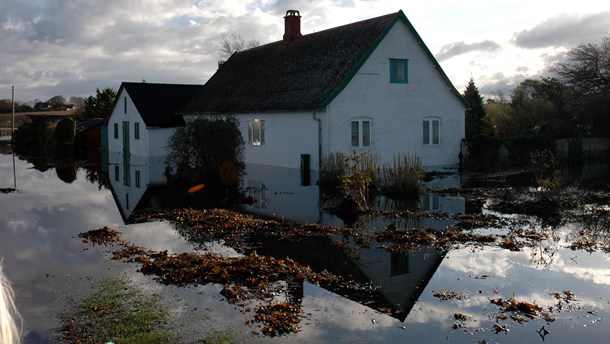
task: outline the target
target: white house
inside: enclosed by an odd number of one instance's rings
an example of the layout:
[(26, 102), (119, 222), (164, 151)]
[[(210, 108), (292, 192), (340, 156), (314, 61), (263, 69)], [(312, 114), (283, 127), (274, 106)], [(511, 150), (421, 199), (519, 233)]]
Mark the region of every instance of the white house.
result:
[(306, 35), (300, 33), (300, 13), (291, 9), (286, 15), (283, 40), (234, 53), (213, 76), (179, 112), (187, 118), (203, 115), (232, 115), (238, 118), (246, 145), (244, 153), (246, 164), (299, 168), (311, 164), (311, 170), (319, 170), (319, 157), (336, 152), (375, 152), (382, 162), (391, 162), (395, 154), (415, 153), (421, 157), (425, 168), (429, 170), (458, 165), (461, 140), (464, 136), (466, 101), (455, 88), (402, 11)]
[(177, 109), (185, 103), (202, 85), (139, 83), (123, 82), (117, 93), (111, 114), (106, 120), (107, 132), (109, 173), (113, 192), (121, 209), (121, 213), (126, 220), (149, 186), (165, 183), (164, 175), (166, 151), (165, 147), (171, 134), (175, 131), (177, 127), (184, 124), (182, 118), (174, 115)]
[(194, 95), (201, 85), (168, 84), (122, 82), (117, 94), (111, 114), (106, 120), (108, 131), (108, 150), (110, 155), (153, 157), (166, 156), (165, 147), (171, 134), (175, 131), (176, 127), (185, 124), (180, 116), (174, 116), (175, 112)]

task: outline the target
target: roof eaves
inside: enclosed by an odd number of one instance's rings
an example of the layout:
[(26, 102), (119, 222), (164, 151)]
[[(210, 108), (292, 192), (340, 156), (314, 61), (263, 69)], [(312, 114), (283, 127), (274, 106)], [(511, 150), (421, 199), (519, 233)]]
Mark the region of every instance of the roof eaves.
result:
[(114, 100), (112, 105), (110, 114), (107, 115), (104, 120), (104, 125), (107, 126), (110, 118), (119, 100), (119, 96), (122, 90), (123, 92), (124, 88), (124, 82), (122, 82), (117, 92)]
[(413, 34), (420, 45), (430, 60), (439, 72), (441, 76), (445, 81), (449, 87), (451, 92), (455, 95), (465, 108), (469, 108), (470, 106), (469, 102), (463, 97), (455, 87), (446, 74), (438, 62), (414, 27), (410, 22), (402, 10), (399, 11), (399, 15), (403, 21), (408, 27)]

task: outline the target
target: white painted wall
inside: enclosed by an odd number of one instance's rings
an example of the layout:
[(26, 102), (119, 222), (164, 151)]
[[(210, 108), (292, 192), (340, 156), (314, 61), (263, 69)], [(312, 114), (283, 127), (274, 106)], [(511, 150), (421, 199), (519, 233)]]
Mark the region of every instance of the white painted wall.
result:
[[(245, 143), (244, 152), (244, 161), (248, 164), (253, 164), (300, 169), (301, 154), (310, 154), (311, 171), (318, 171), (318, 123), (313, 118), (313, 112), (292, 112), (290, 113), (247, 113), (234, 115), (238, 120), (241, 133)], [(265, 130), (265, 143), (260, 145), (253, 145), (248, 142), (248, 121), (254, 119), (264, 120)], [(185, 116), (186, 122), (191, 120), (197, 116)]]
[[(146, 126), (142, 118), (126, 90), (122, 89), (117, 96), (118, 100), (109, 120), (108, 125), (108, 140), (109, 152), (113, 153), (123, 152), (123, 132), (122, 128), (124, 120), (129, 122), (130, 152), (132, 155), (156, 157), (163, 157), (167, 155), (166, 148), (169, 138), (177, 128), (151, 128)], [(140, 135), (138, 140), (135, 139), (134, 133), (135, 123), (139, 123), (139, 131)], [(114, 123), (118, 123), (118, 139), (114, 135)], [(127, 102), (127, 107), (125, 112), (125, 98)]]
[(167, 156), (167, 152), (166, 147), (168, 143), (170, 137), (178, 128), (150, 128), (146, 127), (145, 129), (148, 148), (148, 156), (163, 157)]
[[(423, 165), (429, 169), (446, 165), (457, 165), (461, 139), (464, 137), (464, 107), (446, 83), (415, 39), (405, 24), (399, 21), (390, 31), (347, 86), (332, 102), (327, 110), (327, 119), (324, 125), (323, 154), (339, 151), (350, 153), (355, 150), (351, 147), (351, 119), (358, 117), (373, 117), (372, 134), (372, 146), (368, 149), (357, 149), (356, 152), (369, 151), (378, 152), (382, 161), (391, 162), (395, 153), (417, 153), (423, 160)], [(441, 145), (423, 145), (422, 120), (428, 117), (441, 117)], [(409, 82), (405, 84), (390, 83), (389, 58), (408, 59), (408, 74)]]

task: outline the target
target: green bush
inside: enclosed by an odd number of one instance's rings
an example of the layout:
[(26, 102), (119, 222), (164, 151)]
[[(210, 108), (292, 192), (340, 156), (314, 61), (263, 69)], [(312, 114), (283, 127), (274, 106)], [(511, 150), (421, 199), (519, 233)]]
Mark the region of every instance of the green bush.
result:
[(35, 119), (34, 121), (22, 124), (14, 133), (15, 150), (19, 153), (24, 153), (40, 155), (44, 155), (53, 147), (54, 141), (54, 137), (53, 133), (55, 126), (53, 122), (45, 119)]
[(464, 142), (469, 153), (463, 157), (462, 166), (464, 169), (472, 171), (490, 171), (496, 169), (497, 166), (500, 159), (500, 148), (502, 144), (502, 140), (493, 136), (478, 135), (467, 139)]
[(508, 143), (509, 149), (509, 157), (512, 164), (521, 167), (526, 166), (530, 166), (531, 161), (530, 157), (534, 152), (547, 150), (552, 153), (554, 149), (554, 141), (548, 137), (538, 136), (530, 136), (528, 137), (519, 137), (510, 139)]
[(202, 193), (209, 196), (211, 202), (216, 202), (212, 199), (216, 197), (220, 203), (225, 199), (225, 195), (230, 194), (226, 201), (231, 202), (237, 201), (239, 190), (239, 180), (245, 171), (245, 164), (243, 160), (244, 142), (239, 129), (239, 122), (233, 117), (212, 116), (214, 117), (201, 117), (189, 122), (183, 127), (177, 129), (169, 139), (167, 149), (168, 153), (166, 175), (169, 183), (179, 188), (188, 188), (195, 185), (205, 184)]

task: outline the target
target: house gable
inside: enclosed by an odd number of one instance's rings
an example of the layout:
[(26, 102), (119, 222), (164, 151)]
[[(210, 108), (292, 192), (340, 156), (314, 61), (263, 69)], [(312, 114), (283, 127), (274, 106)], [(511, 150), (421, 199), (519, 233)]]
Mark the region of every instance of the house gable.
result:
[(335, 98), (351, 81), (371, 55), (392, 29), (396, 23), (400, 21), (404, 23), (415, 38), (421, 48), (445, 82), (451, 91), (463, 105), (466, 108), (470, 106), (467, 100), (459, 93), (438, 62), (426, 45), (414, 27), (401, 9), (393, 18), (382, 33), (381, 33), (344, 80), (323, 102), (324, 107), (328, 106)]

